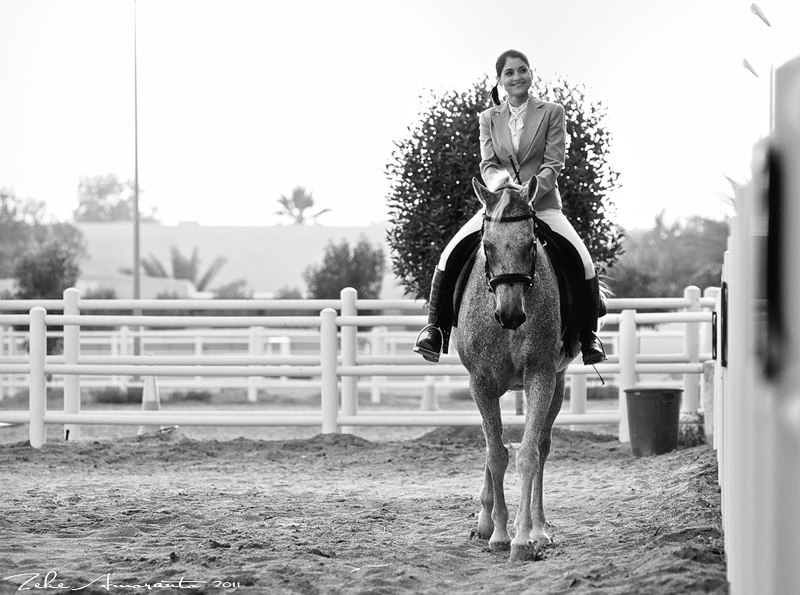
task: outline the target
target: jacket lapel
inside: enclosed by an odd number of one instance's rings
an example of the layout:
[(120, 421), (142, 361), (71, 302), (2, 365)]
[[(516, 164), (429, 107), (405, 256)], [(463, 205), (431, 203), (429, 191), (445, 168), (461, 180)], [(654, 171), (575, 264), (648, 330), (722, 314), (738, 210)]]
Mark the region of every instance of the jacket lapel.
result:
[(492, 116), (492, 122), (494, 126), (494, 130), (493, 135), (496, 135), (503, 147), (503, 155), (499, 156), (504, 161), (508, 161), (508, 156), (514, 154), (513, 146), (509, 126), (509, 120), (510, 118), (508, 104), (504, 101), (500, 106), (496, 107)]
[[(536, 133), (542, 122), (545, 114), (544, 106), (544, 102), (531, 98), (527, 107), (524, 125), (520, 139), (519, 150), (517, 153), (520, 164), (526, 159), (531, 151)], [(508, 121), (508, 116), (506, 119), (506, 126)]]

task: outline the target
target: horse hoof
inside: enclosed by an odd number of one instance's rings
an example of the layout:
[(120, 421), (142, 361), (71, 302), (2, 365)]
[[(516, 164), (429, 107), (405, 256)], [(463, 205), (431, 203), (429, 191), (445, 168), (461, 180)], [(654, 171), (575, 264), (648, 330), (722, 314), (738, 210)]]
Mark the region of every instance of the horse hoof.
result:
[(510, 550), (509, 560), (513, 562), (534, 561), (543, 559), (542, 550), (540, 546), (535, 542), (530, 542), (527, 544), (512, 544)]
[(491, 551), (495, 553), (498, 552), (503, 552), (507, 551), (511, 548), (510, 543), (506, 542), (490, 542), (489, 545)]

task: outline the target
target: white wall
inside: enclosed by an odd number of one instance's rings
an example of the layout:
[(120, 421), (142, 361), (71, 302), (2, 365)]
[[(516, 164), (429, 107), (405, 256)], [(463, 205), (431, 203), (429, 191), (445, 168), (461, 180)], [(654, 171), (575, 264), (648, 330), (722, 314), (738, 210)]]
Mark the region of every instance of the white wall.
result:
[[(377, 224), (361, 227), (332, 227), (316, 225), (298, 226), (209, 227), (190, 222), (171, 226), (156, 224), (141, 224), (141, 256), (146, 259), (151, 253), (169, 268), (171, 247), (176, 246), (182, 254), (189, 256), (198, 247), (202, 273), (219, 256), (227, 257), (227, 262), (211, 283), (211, 288), (245, 278), (249, 288), (258, 293), (273, 293), (286, 286), (305, 292), (306, 287), (301, 275), (307, 266), (321, 263), (327, 243), (347, 240), (352, 247), (362, 234), (372, 244), (383, 248), (387, 261), (387, 274), (384, 280), (381, 298), (402, 297), (403, 291), (396, 283), (391, 270), (385, 225)], [(84, 265), (83, 281), (92, 282), (97, 278), (117, 275), (120, 268), (130, 268), (133, 257), (133, 232), (131, 223), (80, 223), (76, 225), (86, 237), (90, 258)]]

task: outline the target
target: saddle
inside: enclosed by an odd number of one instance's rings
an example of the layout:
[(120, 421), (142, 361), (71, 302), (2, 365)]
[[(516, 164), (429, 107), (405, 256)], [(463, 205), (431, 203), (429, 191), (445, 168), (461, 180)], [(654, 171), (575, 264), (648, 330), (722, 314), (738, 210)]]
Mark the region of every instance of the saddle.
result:
[[(547, 253), (556, 275), (559, 291), (562, 339), (569, 357), (577, 356), (571, 348), (578, 342), (584, 316), (588, 306), (588, 297), (583, 289), (584, 283), (583, 264), (579, 254), (569, 241), (553, 231), (548, 225), (539, 219), (535, 218), (537, 237)], [(457, 327), (461, 303), (481, 242), (481, 232), (476, 232), (462, 242), (463, 249), (453, 254), (457, 277), (453, 289), (453, 326)], [(535, 270), (531, 270), (531, 276), (536, 284)], [(459, 270), (458, 263), (462, 263)]]

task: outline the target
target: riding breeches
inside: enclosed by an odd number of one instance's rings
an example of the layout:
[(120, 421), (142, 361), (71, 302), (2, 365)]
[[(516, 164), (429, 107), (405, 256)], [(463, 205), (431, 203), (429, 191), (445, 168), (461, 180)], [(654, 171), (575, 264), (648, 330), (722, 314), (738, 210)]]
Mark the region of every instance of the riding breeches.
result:
[[(584, 243), (567, 218), (560, 209), (543, 209), (536, 212), (537, 217), (545, 223), (554, 231), (569, 241), (580, 255), (584, 268), (585, 279), (592, 279), (596, 274), (590, 254)], [(469, 236), (480, 231), (483, 224), (483, 210), (481, 210), (468, 221), (453, 237), (442, 252), (438, 266), (440, 270), (444, 271), (451, 255), (460, 242)]]

